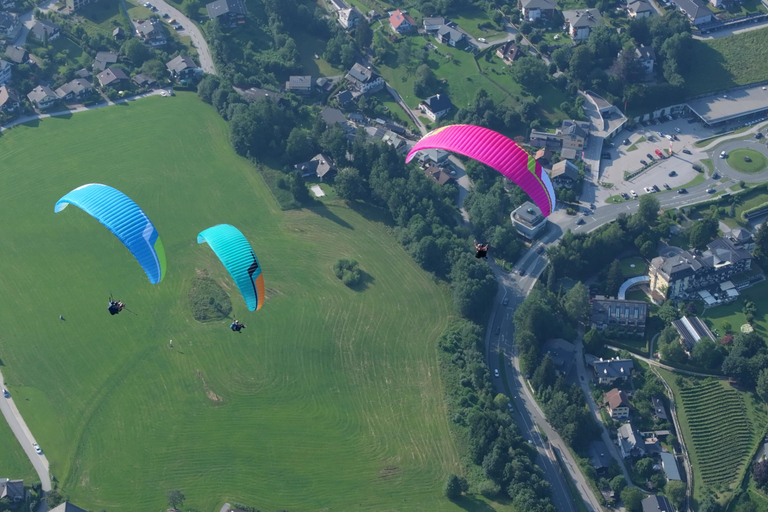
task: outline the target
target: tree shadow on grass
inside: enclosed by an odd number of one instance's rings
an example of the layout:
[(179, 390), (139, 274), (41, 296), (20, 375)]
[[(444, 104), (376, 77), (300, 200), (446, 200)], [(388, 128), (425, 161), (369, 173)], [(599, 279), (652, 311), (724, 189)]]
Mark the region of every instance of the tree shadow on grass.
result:
[(353, 290), (357, 292), (361, 292), (365, 291), (368, 287), (374, 283), (375, 279), (368, 273), (362, 270), (360, 270), (361, 277), (360, 281), (356, 284), (348, 287)]
[(494, 508), (487, 503), (483, 501), (472, 495), (462, 495), (459, 499), (454, 501), (458, 506), (465, 510), (469, 512), (494, 512)]
[(39, 118), (35, 118), (30, 120), (23, 123), (20, 123), (20, 126), (34, 127), (32, 128), (38, 127), (40, 123), (40, 119)]
[(390, 227), (394, 227), (395, 225), (394, 221), (388, 211), (382, 208), (362, 202), (356, 201), (347, 201), (347, 206), (365, 219), (374, 222), (378, 222)]
[(347, 229), (354, 230), (354, 227), (331, 211), (328, 207), (319, 201), (315, 201), (310, 205), (306, 205), (305, 208), (310, 211), (319, 215), (320, 216), (332, 221), (343, 227)]

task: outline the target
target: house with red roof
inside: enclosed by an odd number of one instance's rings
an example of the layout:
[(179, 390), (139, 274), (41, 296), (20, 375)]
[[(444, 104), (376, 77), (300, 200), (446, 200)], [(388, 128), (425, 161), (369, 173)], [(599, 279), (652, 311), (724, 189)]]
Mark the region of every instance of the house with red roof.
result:
[(415, 29), (416, 27), (416, 23), (413, 18), (408, 15), (403, 13), (399, 10), (395, 10), (391, 15), (389, 19), (391, 25), (393, 30), (399, 34), (403, 34)]

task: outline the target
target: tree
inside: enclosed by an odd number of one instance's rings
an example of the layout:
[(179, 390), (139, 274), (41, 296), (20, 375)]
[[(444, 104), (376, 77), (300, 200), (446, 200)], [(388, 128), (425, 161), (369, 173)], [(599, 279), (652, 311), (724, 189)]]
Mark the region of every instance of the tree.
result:
[(653, 465), (654, 467), (654, 460), (647, 457), (639, 460), (635, 465), (635, 469), (640, 476), (647, 480), (654, 472)]
[[(624, 281), (624, 278), (619, 259), (615, 259), (609, 267), (606, 279), (606, 294), (609, 296), (615, 296), (617, 295), (621, 285)], [(649, 196), (643, 196), (644, 198)]]
[(695, 344), (692, 350), (692, 359), (698, 364), (706, 368), (710, 369), (718, 367), (722, 361), (722, 355), (714, 341), (708, 338), (703, 338)]
[(754, 251), (754, 255), (758, 258), (762, 260), (768, 259), (768, 223), (763, 222), (755, 234), (754, 239), (755, 247)]
[(608, 68), (614, 61), (621, 48), (621, 41), (616, 30), (606, 25), (599, 25), (591, 30), (587, 41), (587, 45), (591, 50), (596, 66), (602, 69)]
[(598, 353), (603, 348), (604, 344), (604, 340), (600, 332), (595, 329), (591, 329), (583, 335), (583, 341), (584, 349), (589, 353), (593, 354)]
[(718, 221), (711, 217), (697, 221), (691, 228), (689, 242), (692, 247), (700, 247), (705, 245), (717, 235), (718, 225)]
[(681, 510), (686, 498), (686, 491), (685, 484), (678, 480), (670, 480), (665, 487), (665, 493), (675, 507), (679, 510)]
[(666, 439), (667, 444), (673, 447), (677, 442), (677, 438), (673, 434), (669, 434), (667, 437), (667, 441)]
[(402, 42), (399, 45), (397, 53), (397, 67), (409, 67), (412, 56), (412, 53), (410, 43), (407, 39)]
[(627, 487), (622, 491), (620, 495), (627, 512), (642, 512), (642, 501), (644, 498), (644, 494), (636, 487)]
[(175, 509), (177, 509), (182, 506), (185, 499), (185, 495), (181, 491), (177, 490), (171, 490), (167, 492), (167, 496), (168, 504)]
[(594, 68), (593, 56), (589, 47), (585, 45), (580, 45), (573, 50), (569, 63), (570, 72), (572, 77), (578, 80), (584, 80), (587, 78)]
[(548, 72), (547, 67), (542, 60), (531, 56), (526, 56), (517, 60), (510, 68), (510, 73), (513, 79), (522, 86), (530, 90), (536, 90), (546, 83), (548, 79)]
[(708, 494), (705, 498), (700, 501), (699, 505), (698, 512), (722, 512), (722, 506), (715, 500), (711, 494)]
[(461, 497), (462, 491), (462, 487), (460, 479), (456, 474), (450, 474), (446, 482), (445, 489), (445, 495), (449, 500), (454, 501)]
[(623, 490), (627, 487), (626, 479), (623, 475), (619, 475), (610, 480), (609, 485), (612, 491), (618, 495), (620, 495)]
[(553, 52), (551, 56), (552, 60), (557, 66), (560, 71), (564, 72), (569, 69), (569, 62), (571, 58), (572, 54), (572, 47), (568, 45), (562, 46)]
[(142, 73), (146, 74), (157, 80), (161, 80), (167, 76), (167, 68), (160, 60), (154, 59), (149, 60), (145, 61), (141, 68)]
[(768, 484), (768, 460), (763, 460), (755, 463), (753, 473), (753, 478), (756, 483), (758, 487), (763, 488)]
[(360, 283), (362, 277), (362, 273), (356, 260), (339, 259), (334, 265), (333, 269), (336, 276), (339, 279), (346, 285), (352, 287)]
[(563, 298), (563, 305), (568, 316), (575, 322), (580, 322), (586, 318), (591, 308), (591, 305), (589, 301), (589, 291), (580, 281), (567, 292)]
[(437, 89), (438, 81), (436, 76), (428, 64), (421, 64), (416, 71), (416, 77), (414, 81), (414, 93), (418, 96), (423, 98), (428, 96)]
[(317, 149), (316, 145), (309, 133), (298, 127), (294, 127), (291, 131), (286, 141), (286, 145), (285, 154), (289, 162), (294, 164), (306, 161), (313, 156)]
[(650, 226), (655, 225), (658, 217), (658, 212), (660, 208), (659, 200), (653, 195), (647, 194), (640, 197), (637, 214)]
[(120, 54), (124, 56), (132, 62), (135, 66), (140, 67), (145, 61), (151, 57), (151, 50), (137, 38), (130, 38), (121, 45)]
[(197, 92), (200, 99), (209, 104), (212, 104), (212, 97), (215, 91), (219, 88), (221, 81), (218, 76), (206, 74), (198, 84)]
[(757, 380), (756, 391), (760, 398), (764, 400), (764, 402), (768, 403), (768, 368), (763, 368), (760, 372)]
[(510, 401), (508, 397), (502, 393), (498, 393), (494, 398), (493, 402), (496, 407), (501, 410), (506, 410)]
[(540, 393), (555, 383), (557, 376), (553, 360), (549, 354), (546, 354), (538, 367), (533, 374), (531, 381), (531, 385), (537, 393)]
[(65, 501), (65, 497), (61, 495), (61, 494), (57, 489), (53, 489), (46, 494), (44, 499), (47, 505), (49, 510), (50, 510), (56, 507), (60, 504)]
[(366, 48), (370, 46), (373, 38), (373, 33), (366, 19), (362, 18), (358, 20), (358, 24), (355, 30), (355, 41), (358, 47), (358, 49), (362, 51)]
[(338, 196), (343, 199), (350, 200), (365, 199), (366, 193), (365, 184), (359, 172), (356, 168), (346, 167), (339, 170), (335, 179), (335, 189)]
[(669, 363), (676, 364), (682, 363), (685, 359), (686, 355), (684, 350), (681, 344), (677, 342), (673, 342), (666, 344), (659, 344), (659, 353), (662, 361)]
[(680, 317), (673, 301), (669, 300), (662, 305), (657, 314), (666, 324), (669, 324)]
[(289, 188), (295, 200), (300, 204), (304, 204), (309, 203), (312, 199), (308, 189), (298, 172), (294, 172), (290, 174), (289, 183)]
[(625, 46), (619, 55), (616, 60), (617, 75), (625, 85), (637, 83), (644, 77), (646, 70), (636, 57), (636, 48), (632, 43)]
[(200, 15), (199, 11), (202, 6), (200, 0), (187, 0), (184, 6), (184, 11), (186, 15), (190, 18), (195, 19)]

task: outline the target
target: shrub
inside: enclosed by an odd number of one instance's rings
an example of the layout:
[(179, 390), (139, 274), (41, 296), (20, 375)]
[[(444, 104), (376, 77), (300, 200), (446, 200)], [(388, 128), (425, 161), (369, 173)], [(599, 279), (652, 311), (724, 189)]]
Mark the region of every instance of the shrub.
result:
[(336, 276), (338, 278), (347, 286), (352, 287), (360, 283), (362, 276), (362, 272), (359, 268), (358, 262), (354, 260), (341, 259), (336, 262), (333, 268)]

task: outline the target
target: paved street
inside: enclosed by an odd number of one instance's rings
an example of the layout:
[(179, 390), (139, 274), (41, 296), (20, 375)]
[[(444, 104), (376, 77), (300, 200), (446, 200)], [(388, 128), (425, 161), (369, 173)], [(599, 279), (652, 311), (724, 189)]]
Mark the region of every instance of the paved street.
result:
[(206, 73), (211, 74), (216, 74), (214, 63), (207, 43), (196, 25), (180, 11), (163, 0), (149, 0), (157, 8), (160, 15), (167, 14), (178, 22), (184, 29), (177, 32), (182, 36), (190, 36), (193, 46), (197, 49), (199, 62), (202, 70)]
[[(49, 472), (49, 464), (44, 454), (40, 455), (36, 453), (33, 446), (36, 442), (34, 438), (17, 408), (12, 397), (6, 398), (0, 395), (0, 409), (8, 424), (30, 460), (41, 482), (43, 491), (50, 491), (52, 487)], [(0, 373), (0, 382), (5, 382), (1, 372)]]

